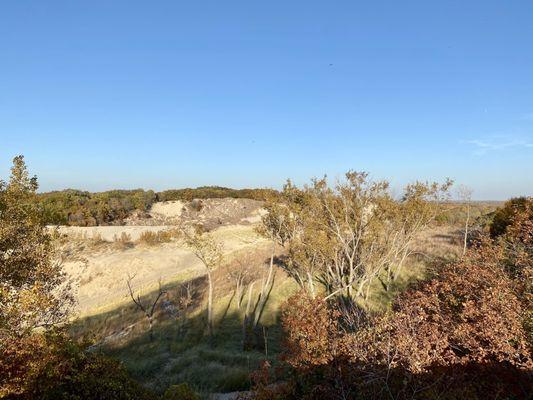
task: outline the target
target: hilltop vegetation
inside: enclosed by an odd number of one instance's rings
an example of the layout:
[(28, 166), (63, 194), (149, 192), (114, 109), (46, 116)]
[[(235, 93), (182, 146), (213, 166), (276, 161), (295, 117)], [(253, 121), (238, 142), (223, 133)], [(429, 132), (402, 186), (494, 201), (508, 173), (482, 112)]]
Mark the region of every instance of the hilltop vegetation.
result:
[(433, 277), (410, 288), (395, 299), (392, 312), (366, 317), (356, 308), (348, 311), (338, 303), (299, 294), (289, 300), (284, 309), (283, 320), (286, 342), (283, 358), (289, 368), (284, 374), (290, 381), (275, 387), (268, 387), (269, 373), (267, 365), (259, 375), (258, 390), (260, 399), (314, 399), (337, 398), (362, 399), (488, 399), (528, 399), (533, 391), (532, 326), (533, 239), (533, 199), (527, 199), (523, 207), (510, 214), (507, 229), (495, 240), (486, 238), (473, 247), (460, 259), (442, 264)]
[(258, 200), (264, 200), (276, 193), (269, 189), (234, 189), (212, 186), (214, 187), (201, 187), (194, 189), (169, 190), (157, 193), (151, 190), (136, 189), (132, 190), (115, 190), (93, 193), (72, 189), (43, 193), (37, 196), (42, 212), (43, 219), (46, 224), (82, 226), (113, 225), (119, 225), (135, 211), (142, 213), (148, 212), (153, 203), (160, 201), (185, 200), (216, 198), (244, 198)]

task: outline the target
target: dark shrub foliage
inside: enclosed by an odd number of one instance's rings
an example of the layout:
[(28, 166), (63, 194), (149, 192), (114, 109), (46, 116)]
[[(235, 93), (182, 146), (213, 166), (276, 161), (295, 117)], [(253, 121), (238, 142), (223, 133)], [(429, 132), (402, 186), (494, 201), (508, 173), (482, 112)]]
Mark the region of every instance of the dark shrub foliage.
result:
[(157, 398), (131, 379), (119, 363), (108, 358), (87, 352), (60, 333), (52, 332), (45, 335), (35, 334), (22, 338), (11, 338), (6, 345), (5, 358), (0, 359), (0, 398), (58, 400), (69, 399), (106, 400), (149, 400)]
[(508, 200), (503, 207), (495, 211), (492, 222), (490, 225), (490, 234), (492, 238), (497, 237), (503, 235), (506, 231), (507, 227), (511, 224), (515, 214), (526, 209), (526, 205), (533, 203), (533, 198), (519, 197)]
[(162, 397), (162, 400), (200, 400), (200, 398), (186, 383), (182, 383), (182, 384), (170, 386), (165, 392)]

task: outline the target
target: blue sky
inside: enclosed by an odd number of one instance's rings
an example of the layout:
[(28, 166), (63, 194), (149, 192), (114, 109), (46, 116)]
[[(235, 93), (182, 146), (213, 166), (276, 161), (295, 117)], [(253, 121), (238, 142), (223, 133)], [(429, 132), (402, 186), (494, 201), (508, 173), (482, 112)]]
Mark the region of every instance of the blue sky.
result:
[(223, 1), (16, 1), (0, 3), (0, 176), (7, 177), (11, 157), (22, 152), (32, 170), (40, 179), (42, 191), (70, 187), (92, 190), (141, 187), (159, 189), (216, 184), (235, 187), (280, 186), (287, 177), (301, 184), (311, 177), (326, 174), (335, 178), (350, 169), (369, 171), (374, 178), (389, 178), (395, 188), (415, 179), (443, 179), (448, 176), (473, 188), (477, 199), (502, 199), (517, 195), (533, 195), (533, 3), (529, 1)]

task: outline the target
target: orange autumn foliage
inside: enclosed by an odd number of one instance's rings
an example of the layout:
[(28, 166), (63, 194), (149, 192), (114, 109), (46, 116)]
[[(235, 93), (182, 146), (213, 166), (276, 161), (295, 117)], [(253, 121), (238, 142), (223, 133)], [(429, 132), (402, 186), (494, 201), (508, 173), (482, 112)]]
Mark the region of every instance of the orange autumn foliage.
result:
[(392, 312), (375, 318), (370, 324), (355, 331), (346, 330), (336, 305), (317, 299), (312, 300), (300, 294), (289, 300), (283, 314), (283, 325), (286, 332), (284, 359), (289, 368), (288, 376), (293, 390), (289, 398), (321, 399), (330, 398), (361, 399), (484, 399), (488, 398), (525, 399), (533, 392), (533, 363), (531, 351), (531, 332), (528, 323), (531, 313), (531, 240), (533, 233), (530, 215), (522, 214), (509, 227), (505, 243), (486, 240), (468, 251), (467, 256), (457, 262), (444, 265), (434, 279), (421, 283), (402, 294), (395, 303)]

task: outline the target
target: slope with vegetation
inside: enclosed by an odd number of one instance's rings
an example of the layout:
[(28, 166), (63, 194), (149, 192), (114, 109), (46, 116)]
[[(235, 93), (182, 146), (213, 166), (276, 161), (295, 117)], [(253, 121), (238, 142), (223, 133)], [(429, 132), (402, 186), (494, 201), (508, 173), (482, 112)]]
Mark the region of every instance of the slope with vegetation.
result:
[(272, 378), (267, 363), (256, 375), (257, 399), (312, 399), (337, 398), (360, 399), (493, 399), (528, 399), (533, 391), (532, 325), (533, 293), (533, 198), (520, 201), (521, 207), (515, 207), (516, 201), (509, 202), (505, 230), (494, 239), (486, 236), (459, 259), (440, 264), (431, 279), (418, 283), (397, 297), (390, 312), (370, 315), (357, 307), (346, 308), (343, 301), (312, 297), (305, 293), (292, 297), (283, 308), (285, 370), (281, 374), (284, 384), (268, 385)]
[(38, 194), (37, 198), (39, 201), (43, 219), (46, 224), (59, 225), (87, 226), (108, 225), (120, 225), (133, 214), (145, 215), (154, 203), (160, 201), (167, 201), (220, 198), (236, 198), (260, 200), (264, 200), (275, 193), (272, 189), (234, 189), (219, 187), (200, 187), (195, 189), (189, 189), (169, 190), (157, 193), (151, 190), (136, 189), (132, 190), (115, 190), (93, 193), (71, 189)]
[[(211, 218), (200, 218), (201, 209), (190, 210), (168, 230), (150, 228), (135, 241), (125, 233), (111, 243), (99, 238), (53, 238), (44, 223), (81, 214), (80, 224), (120, 224), (136, 210), (148, 211), (155, 200), (174, 201), (202, 197), (201, 193), (170, 192), (163, 195), (139, 191), (114, 191), (102, 196), (74, 192), (67, 202), (51, 200), (43, 208), (44, 195), (36, 195), (37, 181), (28, 176), (22, 157), (16, 157), (9, 182), (0, 184), (0, 398), (89, 399), (207, 399), (217, 392), (241, 391), (240, 397), (263, 399), (480, 399), (484, 398), (525, 399), (532, 391), (532, 363), (533, 199), (512, 200), (492, 215), (493, 205), (448, 202), (450, 183), (415, 183), (406, 187), (402, 198), (391, 198), (386, 181), (373, 182), (366, 174), (351, 172), (333, 186), (323, 178), (299, 189), (289, 182), (279, 194), (262, 197), (266, 211), (254, 235), (232, 239), (243, 242), (230, 253), (221, 252), (221, 231), (232, 226), (210, 225)], [(59, 259), (56, 243), (62, 243), (63, 256), (82, 259), (112, 251), (119, 257), (139, 250), (152, 255), (169, 248), (186, 250), (198, 267), (194, 274), (182, 273), (170, 281), (136, 287), (142, 275), (130, 274), (122, 285), (127, 301), (74, 321), (69, 319), (74, 297)], [(203, 188), (205, 196), (228, 195), (223, 188)], [(109, 265), (100, 272), (107, 274), (115, 265)], [(241, 225), (251, 232), (254, 225)]]

